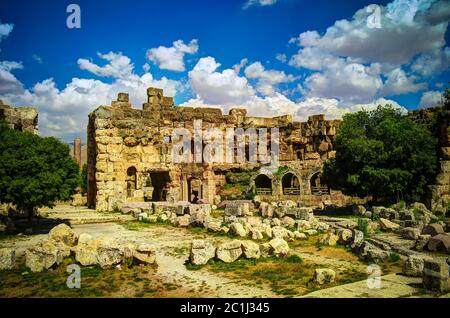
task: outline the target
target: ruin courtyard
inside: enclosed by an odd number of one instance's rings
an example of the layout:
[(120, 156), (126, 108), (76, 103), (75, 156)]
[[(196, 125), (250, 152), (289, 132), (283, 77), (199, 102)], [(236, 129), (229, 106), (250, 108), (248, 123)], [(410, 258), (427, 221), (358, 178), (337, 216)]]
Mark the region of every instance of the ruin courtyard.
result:
[[(450, 223), (445, 205), (450, 189), (448, 110), (436, 109), (410, 112), (409, 116), (417, 122), (439, 112), (440, 139), (440, 166), (435, 182), (428, 186), (427, 202), (400, 203), (390, 206), (370, 206), (368, 198), (346, 195), (321, 181), (323, 163), (334, 156), (333, 139), (340, 124), (340, 120), (328, 120), (321, 114), (312, 116), (305, 122), (295, 122), (290, 115), (271, 118), (247, 116), (245, 109), (234, 108), (224, 115), (220, 109), (174, 106), (172, 98), (164, 96), (162, 89), (149, 87), (141, 110), (132, 106), (127, 93), (122, 93), (109, 105), (100, 106), (90, 113), (87, 131), (87, 194), (78, 192), (71, 202), (58, 202), (54, 208), (39, 208), (34, 223), (35, 233), (28, 232), (26, 218), (12, 205), (3, 205), (0, 239), (0, 297), (316, 297), (371, 298), (388, 297), (449, 297)], [(38, 134), (38, 115), (34, 108), (15, 108), (0, 102), (0, 117), (13, 129)], [(229, 155), (229, 160), (194, 161), (197, 153), (205, 155), (205, 149)], [(243, 133), (235, 137), (218, 152), (214, 136), (226, 136), (226, 130)], [(72, 264), (80, 271), (80, 287), (68, 287)], [(74, 141), (72, 155), (82, 167), (80, 139)], [(252, 146), (263, 152), (267, 160), (252, 160)], [(180, 130), (190, 138), (180, 148)], [(259, 129), (268, 134), (265, 139), (251, 133)], [(207, 128), (214, 129), (212, 136), (205, 133)], [(199, 130), (203, 135), (198, 142)]]

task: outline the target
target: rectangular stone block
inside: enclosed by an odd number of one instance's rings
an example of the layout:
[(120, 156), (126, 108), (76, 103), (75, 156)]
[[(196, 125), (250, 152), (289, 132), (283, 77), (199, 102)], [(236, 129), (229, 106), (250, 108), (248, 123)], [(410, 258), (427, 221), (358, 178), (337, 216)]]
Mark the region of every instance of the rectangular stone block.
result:
[(449, 279), (449, 268), (447, 264), (443, 262), (439, 262), (434, 260), (424, 260), (423, 280), (423, 284), (426, 289), (435, 290), (441, 292), (445, 292), (449, 290), (448, 277)]
[(225, 215), (230, 216), (249, 216), (251, 215), (250, 208), (248, 203), (228, 203), (225, 208)]

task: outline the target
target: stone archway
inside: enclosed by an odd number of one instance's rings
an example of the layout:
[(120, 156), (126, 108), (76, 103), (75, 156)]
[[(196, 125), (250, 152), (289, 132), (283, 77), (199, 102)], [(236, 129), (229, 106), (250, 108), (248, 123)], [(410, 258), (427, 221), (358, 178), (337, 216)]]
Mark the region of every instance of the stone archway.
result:
[(259, 195), (272, 195), (272, 181), (267, 175), (263, 174), (258, 174), (254, 180), (256, 194)]
[(283, 193), (285, 195), (300, 195), (300, 180), (295, 174), (291, 172), (286, 172), (283, 176), (281, 180)]
[(310, 182), (311, 194), (316, 195), (326, 195), (330, 194), (330, 190), (328, 186), (329, 185), (324, 184), (321, 179), (322, 175), (322, 171), (318, 171), (311, 175)]
[(169, 172), (167, 171), (159, 171), (155, 172), (150, 172), (149, 175), (151, 179), (152, 187), (153, 185), (152, 201), (166, 201), (167, 197), (167, 195), (168, 185), (170, 181)]

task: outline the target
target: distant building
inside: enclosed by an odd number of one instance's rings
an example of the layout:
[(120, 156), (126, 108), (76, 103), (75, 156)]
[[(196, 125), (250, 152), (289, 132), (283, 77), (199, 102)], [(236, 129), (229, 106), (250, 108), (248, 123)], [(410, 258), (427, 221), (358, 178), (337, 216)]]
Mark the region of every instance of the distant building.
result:
[(82, 169), (83, 165), (87, 163), (87, 145), (82, 143), (80, 138), (75, 138), (73, 143), (70, 144), (70, 154), (79, 164)]

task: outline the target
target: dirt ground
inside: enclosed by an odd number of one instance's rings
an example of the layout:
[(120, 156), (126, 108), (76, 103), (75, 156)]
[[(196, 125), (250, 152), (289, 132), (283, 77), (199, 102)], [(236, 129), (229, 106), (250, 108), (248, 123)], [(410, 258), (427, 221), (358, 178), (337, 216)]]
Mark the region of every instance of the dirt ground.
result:
[[(369, 292), (364, 293), (364, 285), (369, 274), (366, 272), (368, 264), (361, 261), (344, 247), (317, 247), (317, 237), (311, 237), (305, 241), (289, 242), (291, 249), (290, 255), (300, 256), (283, 259), (263, 259), (258, 261), (240, 260), (231, 264), (214, 261), (201, 268), (189, 266), (186, 262), (188, 258), (190, 241), (203, 238), (215, 243), (232, 239), (226, 236), (211, 235), (199, 229), (176, 228), (166, 224), (149, 224), (132, 221), (109, 221), (101, 223), (81, 224), (79, 215), (66, 206), (59, 210), (69, 211), (77, 221), (72, 226), (76, 233), (88, 233), (95, 237), (112, 237), (125, 241), (144, 241), (157, 246), (157, 266), (149, 267), (124, 267), (104, 270), (94, 267), (83, 268), (81, 274), (81, 289), (67, 289), (66, 280), (69, 274), (65, 272), (66, 266), (75, 260), (68, 259), (56, 269), (41, 273), (31, 273), (24, 267), (11, 271), (0, 272), (0, 297), (7, 297), (302, 297), (372, 297)], [(391, 275), (401, 271), (401, 261), (381, 264), (383, 278), (385, 274), (389, 281), (399, 281), (386, 289), (385, 294), (394, 297), (405, 297), (421, 294), (420, 288), (408, 286), (418, 282), (408, 278), (397, 279)], [(20, 259), (27, 248), (46, 238), (45, 234), (4, 237), (0, 238), (0, 247), (14, 247)], [(315, 268), (330, 268), (336, 271), (337, 275), (335, 283), (318, 287), (310, 283)], [(356, 283), (353, 293), (344, 287)], [(402, 288), (400, 292), (389, 292), (389, 288)], [(89, 211), (89, 218), (97, 212)]]

